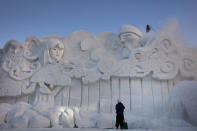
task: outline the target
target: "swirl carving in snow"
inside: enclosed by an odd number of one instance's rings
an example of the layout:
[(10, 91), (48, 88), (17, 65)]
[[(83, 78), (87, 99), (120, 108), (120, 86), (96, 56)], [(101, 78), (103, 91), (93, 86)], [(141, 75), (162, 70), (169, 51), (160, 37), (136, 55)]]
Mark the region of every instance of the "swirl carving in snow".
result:
[(9, 41), (6, 46), (7, 52), (4, 56), (3, 60), (2, 61), (2, 68), (7, 72), (8, 72), (10, 77), (16, 80), (23, 80), (28, 78), (32, 76), (34, 72), (38, 70), (40, 68), (40, 64), (37, 60), (39, 59), (35, 58), (37, 59), (31, 59), (31, 60), (24, 57), (24, 53), (26, 49), (24, 45), (18, 45), (20, 44), (16, 41)]
[(160, 79), (172, 79), (177, 75), (179, 67), (178, 69), (178, 63), (175, 62), (171, 60), (167, 60), (165, 61), (160, 61), (159, 66), (160, 64), (160, 69), (157, 71), (153, 71), (153, 77)]
[(176, 43), (172, 37), (168, 35), (161, 34), (160, 36), (159, 34), (150, 46), (149, 52), (150, 52), (149, 58), (151, 69), (152, 73), (153, 71), (153, 76), (154, 78), (163, 79), (170, 79), (174, 78), (177, 74), (179, 69), (179, 54), (176, 45)]
[[(28, 37), (24, 43), (20, 44), (16, 41), (9, 41), (3, 50), (1, 67), (9, 74), (9, 76), (15, 80), (22, 80), (31, 78), (40, 68), (45, 68), (46, 64), (53, 63), (58, 63), (61, 58), (61, 62), (55, 66), (60, 67), (60, 72), (71, 78), (83, 79), (85, 83), (96, 81), (100, 79), (110, 79), (111, 76), (122, 77), (144, 77), (152, 72), (154, 78), (163, 79), (171, 79), (176, 77), (179, 69), (183, 76), (189, 77), (194, 75), (196, 71), (196, 62), (188, 50), (185, 57), (181, 51), (180, 53), (180, 47), (173, 37), (174, 36), (159, 33), (149, 38), (143, 39), (144, 36), (135, 28), (126, 25), (121, 28), (120, 34), (116, 34), (109, 32), (104, 32), (94, 36), (90, 33), (85, 31), (78, 31), (74, 32), (66, 38), (57, 36), (50, 36), (39, 39), (35, 37)], [(145, 46), (137, 46), (134, 44), (140, 45), (141, 40)], [(51, 41), (55, 41), (55, 46), (49, 44)], [(43, 50), (48, 47), (47, 52)], [(64, 57), (60, 57), (63, 53)], [(50, 56), (47, 58), (43, 56)], [(44, 62), (48, 60), (48, 63)]]
[(190, 58), (185, 58), (184, 60), (183, 58), (184, 69), (187, 71), (193, 71), (195, 67), (194, 68), (194, 63), (192, 59)]
[(161, 72), (166, 73), (170, 73), (174, 71), (175, 69), (175, 64), (171, 61), (167, 61), (162, 64), (161, 65)]
[(155, 48), (151, 50), (150, 60), (151, 59), (158, 59), (159, 57), (159, 52), (158, 48)]
[(172, 43), (169, 41), (171, 40), (165, 39), (161, 41), (161, 44), (162, 48), (165, 52), (169, 52), (170, 48), (172, 47)]
[(161, 53), (165, 56), (163, 57), (172, 58), (176, 58), (178, 54), (177, 48), (175, 44), (175, 43), (172, 38), (168, 37), (170, 38), (166, 37), (168, 38), (161, 39), (160, 45), (161, 51)]
[(180, 71), (182, 75), (182, 76), (187, 77), (196, 77), (197, 75), (196, 76), (197, 66), (197, 62), (195, 58), (195, 56), (191, 56), (191, 54), (190, 54), (186, 53), (188, 54), (183, 55), (180, 64), (181, 62)]
[(7, 43), (8, 47), (7, 45), (7, 52), (4, 56), (2, 63), (2, 66), (5, 71), (8, 72), (12, 69), (12, 67), (20, 63), (21, 61), (21, 60), (23, 49), (21, 49), (22, 47), (21, 48), (20, 46), (21, 51), (16, 51), (20, 49), (18, 49), (16, 48), (19, 48), (18, 41), (16, 45), (14, 41), (14, 44), (13, 41), (11, 41)]

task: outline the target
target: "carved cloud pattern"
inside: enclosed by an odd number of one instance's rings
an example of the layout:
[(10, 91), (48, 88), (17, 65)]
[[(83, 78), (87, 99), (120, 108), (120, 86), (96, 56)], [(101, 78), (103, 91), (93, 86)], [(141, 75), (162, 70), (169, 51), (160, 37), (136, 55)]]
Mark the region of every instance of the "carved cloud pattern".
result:
[(65, 47), (64, 52), (64, 57), (62, 62), (67, 64), (59, 65), (61, 69), (63, 74), (71, 78), (73, 77), (82, 79), (84, 83), (94, 82), (100, 79), (110, 79), (111, 76), (122, 77), (144, 77), (149, 74), (152, 74), (152, 77), (157, 79), (164, 80), (171, 79), (175, 78), (179, 71), (182, 76), (187, 77), (192, 77), (196, 78), (197, 70), (197, 62), (195, 58), (196, 54), (196, 49), (182, 51), (181, 46), (174, 40), (172, 36), (164, 35), (155, 35), (154, 40), (147, 40), (150, 42), (148, 46), (140, 47), (131, 51), (130, 57), (126, 59), (121, 57), (121, 55), (123, 48), (119, 39), (118, 35), (108, 32), (103, 32), (95, 36), (88, 32), (84, 31), (77, 31), (66, 37), (56, 37), (50, 36), (39, 40), (38, 38), (34, 37), (29, 37), (25, 43), (20, 44), (15, 41), (10, 41), (18, 44), (7, 44), (3, 49), (3, 53), (1, 59), (1, 65), (4, 70), (9, 73), (10, 77), (16, 80), (30, 79), (34, 74), (37, 71), (42, 67), (42, 68), (46, 65), (43, 65), (42, 52), (43, 47), (46, 43), (46, 40), (53, 39), (58, 39), (62, 41)]

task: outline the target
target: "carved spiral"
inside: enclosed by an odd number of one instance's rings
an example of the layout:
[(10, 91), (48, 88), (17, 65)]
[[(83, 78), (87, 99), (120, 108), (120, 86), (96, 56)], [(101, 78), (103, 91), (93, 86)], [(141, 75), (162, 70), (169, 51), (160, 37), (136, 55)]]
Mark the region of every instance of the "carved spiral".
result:
[(172, 48), (172, 44), (170, 40), (166, 39), (165, 39), (161, 41), (161, 45), (162, 49), (166, 52), (170, 52), (168, 51)]
[(166, 73), (170, 73), (174, 71), (175, 70), (175, 66), (174, 62), (170, 61), (167, 61), (161, 64), (161, 69), (160, 67), (161, 72)]
[(195, 68), (194, 61), (192, 59), (188, 58), (184, 58), (183, 60), (183, 64), (184, 70), (189, 71), (195, 70), (193, 69)]

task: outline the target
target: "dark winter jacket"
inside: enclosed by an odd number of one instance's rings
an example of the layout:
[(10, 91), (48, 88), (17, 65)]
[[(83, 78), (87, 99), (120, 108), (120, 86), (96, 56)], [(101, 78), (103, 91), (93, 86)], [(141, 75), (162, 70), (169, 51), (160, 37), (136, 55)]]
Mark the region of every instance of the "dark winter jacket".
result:
[(125, 108), (123, 104), (120, 102), (116, 104), (116, 114), (123, 114)]

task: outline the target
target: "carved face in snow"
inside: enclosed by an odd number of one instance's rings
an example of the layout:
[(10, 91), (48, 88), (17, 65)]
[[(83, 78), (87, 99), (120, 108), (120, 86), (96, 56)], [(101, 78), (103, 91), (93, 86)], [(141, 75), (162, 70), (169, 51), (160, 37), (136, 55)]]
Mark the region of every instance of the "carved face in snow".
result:
[(64, 47), (63, 43), (62, 43), (58, 41), (55, 43), (50, 44), (49, 50), (49, 54), (51, 58), (52, 59), (56, 61), (60, 61), (58, 60), (62, 59), (64, 52)]
[(120, 34), (120, 39), (122, 43), (123, 45), (124, 43), (124, 46), (131, 50), (135, 48), (136, 48), (140, 47), (139, 40), (140, 40), (140, 36), (139, 36), (136, 34), (131, 32), (128, 32)]
[(133, 49), (140, 47), (140, 40), (142, 36), (142, 34), (139, 29), (138, 29), (135, 27), (131, 25), (125, 25), (127, 24), (123, 25), (122, 25), (119, 32), (119, 36), (122, 44), (123, 44), (123, 46), (127, 48), (131, 51)]

